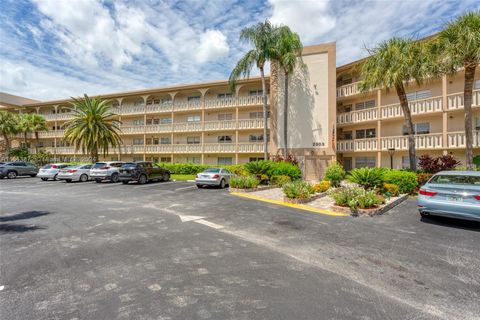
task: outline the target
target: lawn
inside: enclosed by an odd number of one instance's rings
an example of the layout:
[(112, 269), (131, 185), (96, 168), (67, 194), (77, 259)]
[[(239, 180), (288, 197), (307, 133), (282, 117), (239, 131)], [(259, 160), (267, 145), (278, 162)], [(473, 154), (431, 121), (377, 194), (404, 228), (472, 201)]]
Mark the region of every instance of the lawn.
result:
[(194, 180), (196, 176), (195, 175), (179, 174), (172, 174), (171, 176), (171, 180), (183, 181), (188, 180)]

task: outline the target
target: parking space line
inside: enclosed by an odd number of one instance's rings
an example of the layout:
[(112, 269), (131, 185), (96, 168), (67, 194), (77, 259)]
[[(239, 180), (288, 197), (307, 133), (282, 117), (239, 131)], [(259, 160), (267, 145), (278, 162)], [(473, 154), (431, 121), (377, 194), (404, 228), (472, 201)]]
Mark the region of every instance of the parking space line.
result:
[(160, 186), (168, 184), (175, 183), (175, 181), (169, 181), (167, 182), (161, 182), (154, 184), (148, 184), (136, 186), (134, 187), (135, 189), (140, 188), (153, 187)]
[(185, 190), (190, 189), (196, 188), (195, 184), (194, 186), (191, 186), (179, 188), (175, 189), (175, 191)]

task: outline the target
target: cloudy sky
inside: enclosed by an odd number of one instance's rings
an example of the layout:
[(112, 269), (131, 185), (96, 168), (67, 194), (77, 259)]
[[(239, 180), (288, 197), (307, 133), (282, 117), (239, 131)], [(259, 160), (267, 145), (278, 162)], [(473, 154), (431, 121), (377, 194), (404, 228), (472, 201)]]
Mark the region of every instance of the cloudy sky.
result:
[(447, 1), (433, 0), (336, 1), (321, 0), (305, 1), (265, 0), (187, 0), (181, 1), (135, 0), (0, 0), (0, 91), (41, 100), (60, 99), (84, 94), (96, 94), (203, 81), (226, 79), (235, 63), (249, 47), (238, 41), (239, 31), (244, 27), (269, 18), (272, 22), (287, 24), (300, 35), (304, 45), (337, 41), (337, 66), (364, 57), (365, 49), (393, 36), (421, 37), (438, 31), (445, 23), (466, 11), (478, 8), (478, 0)]

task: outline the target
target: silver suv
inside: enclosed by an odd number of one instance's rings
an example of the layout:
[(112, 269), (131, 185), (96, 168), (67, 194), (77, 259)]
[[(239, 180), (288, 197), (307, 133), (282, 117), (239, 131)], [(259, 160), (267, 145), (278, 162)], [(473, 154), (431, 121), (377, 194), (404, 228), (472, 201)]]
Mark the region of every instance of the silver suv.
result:
[(119, 181), (119, 170), (125, 162), (114, 161), (109, 162), (96, 162), (90, 171), (90, 178), (94, 180), (98, 183), (105, 180), (109, 180), (111, 182), (115, 183)]
[(38, 168), (31, 163), (22, 161), (18, 161), (14, 162), (8, 162), (0, 164), (0, 179), (6, 177), (9, 179), (14, 179), (18, 176), (28, 176), (35, 177), (38, 172)]

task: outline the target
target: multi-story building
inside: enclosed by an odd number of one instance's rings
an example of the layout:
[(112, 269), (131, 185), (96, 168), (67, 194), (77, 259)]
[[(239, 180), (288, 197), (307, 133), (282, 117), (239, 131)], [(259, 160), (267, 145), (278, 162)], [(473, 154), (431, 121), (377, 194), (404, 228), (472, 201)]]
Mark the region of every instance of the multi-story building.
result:
[[(101, 98), (110, 100), (121, 124), (123, 145), (109, 152), (108, 158), (127, 161), (148, 160), (163, 162), (187, 162), (220, 165), (243, 163), (263, 158), (264, 139), (269, 138), (269, 155), (279, 154), (284, 146), (283, 131), (283, 73), (274, 63), (271, 68), (271, 75), (267, 78), (269, 114), (268, 129), (269, 137), (263, 137), (262, 85), (259, 77), (239, 81), (235, 93), (230, 93), (227, 81), (221, 81), (101, 95)], [(330, 161), (337, 159), (348, 169), (367, 166), (378, 166), (400, 168), (408, 166), (408, 144), (402, 111), (395, 91), (388, 92), (381, 88), (364, 93), (358, 92), (359, 61), (336, 68), (335, 43), (305, 47), (302, 56), (306, 68), (300, 68), (291, 76), (289, 88), (288, 131), (288, 151), (299, 158), (307, 179), (319, 178)], [(421, 86), (412, 83), (406, 87), (415, 126), (417, 155), (428, 154), (434, 155), (451, 154), (463, 162), (465, 143), (463, 101), (463, 72), (427, 81)], [(42, 147), (60, 159), (80, 159), (87, 157), (63, 141), (64, 124), (71, 116), (71, 99), (43, 102), (18, 100), (17, 105), (10, 99), (4, 106), (19, 112), (36, 112), (45, 116), (51, 130), (40, 133)], [(480, 71), (476, 72), (473, 99), (475, 152), (480, 154)], [(0, 107), (5, 99), (3, 94), (0, 98)]]

